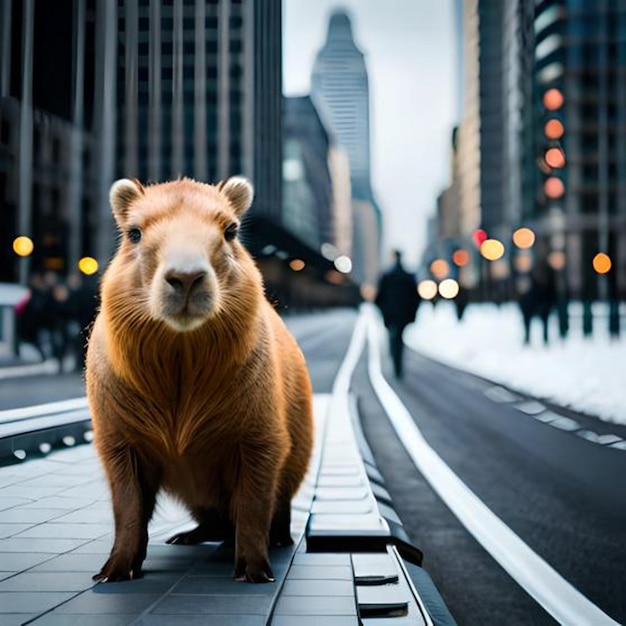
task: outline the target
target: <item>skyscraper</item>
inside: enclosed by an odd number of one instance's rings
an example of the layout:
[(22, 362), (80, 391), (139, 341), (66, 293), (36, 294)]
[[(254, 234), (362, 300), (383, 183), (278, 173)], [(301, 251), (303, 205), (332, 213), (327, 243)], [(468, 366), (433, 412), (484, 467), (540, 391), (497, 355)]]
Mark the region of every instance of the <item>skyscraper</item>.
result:
[(381, 215), (372, 193), (370, 163), (370, 117), (368, 76), (363, 53), (359, 50), (354, 41), (350, 18), (344, 11), (338, 11), (330, 16), (327, 39), (318, 54), (313, 68), (311, 82), (311, 96), (322, 116), (330, 126), (340, 145), (347, 153), (350, 167), (353, 220), (353, 270), (352, 275), (356, 282), (374, 284), (379, 273), (379, 252), (381, 236)]
[(359, 50), (354, 41), (350, 19), (345, 12), (336, 12), (330, 18), (326, 43), (317, 55), (312, 74), (311, 88), (314, 101), (328, 119), (340, 143), (348, 153), (351, 171), (352, 193), (354, 198), (370, 200), (372, 195), (370, 177), (370, 137), (369, 92), (368, 76), (363, 53)]
[[(80, 255), (96, 256), (102, 265), (114, 250), (113, 222), (108, 201), (108, 190), (115, 177), (136, 177), (145, 182), (158, 181), (186, 174), (211, 183), (237, 173), (250, 177), (255, 185), (255, 200), (251, 216), (262, 216), (279, 225), (282, 219), (281, 124), (281, 0), (77, 0), (52, 3), (32, 0), (1, 0), (0, 9), (0, 233), (0, 281), (25, 281), (31, 270), (53, 270), (62, 274), (73, 273)], [(34, 240), (32, 256), (20, 260), (12, 251), (12, 240), (21, 234)]]
[[(562, 253), (569, 286), (575, 296), (588, 300), (609, 295), (613, 298), (626, 296), (626, 133), (626, 89), (624, 77), (626, 70), (626, 4), (622, 1), (546, 0), (537, 7), (534, 22), (536, 41), (535, 51), (533, 115), (535, 168), (538, 159), (542, 167), (535, 177), (534, 203), (530, 205), (531, 217), (549, 239), (553, 250)], [(614, 265), (606, 279), (598, 280), (591, 261), (598, 251), (608, 253)], [(549, 146), (561, 149), (566, 159), (563, 166), (551, 167), (544, 154)], [(560, 181), (556, 193), (550, 186), (549, 179)], [(547, 99), (559, 93), (556, 101)]]
[(117, 83), (119, 117), (118, 121), (117, 174), (147, 180), (165, 180), (183, 175), (213, 183), (239, 173), (249, 177), (255, 185), (254, 212), (281, 222), (281, 0), (118, 0), (119, 24), (118, 52), (119, 68)]

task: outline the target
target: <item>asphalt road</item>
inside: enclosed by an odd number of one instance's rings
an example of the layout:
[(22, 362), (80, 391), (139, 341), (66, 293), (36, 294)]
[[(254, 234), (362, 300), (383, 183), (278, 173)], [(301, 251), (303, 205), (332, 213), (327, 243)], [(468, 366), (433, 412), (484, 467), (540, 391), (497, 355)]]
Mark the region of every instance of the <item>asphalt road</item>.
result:
[[(510, 403), (494, 401), (488, 391), (494, 387), (487, 381), (450, 369), (408, 350), (405, 381), (392, 384), (429, 443), (460, 478), (536, 552), (593, 602), (617, 621), (626, 623), (626, 492), (622, 483), (626, 470), (626, 452), (590, 443), (574, 434), (551, 427), (515, 409)], [(459, 624), (543, 625), (555, 623), (516, 583), (471, 536), (438, 497), (412, 463), (390, 425), (371, 388), (363, 357), (353, 379), (364, 430), (399, 514), (412, 540), (425, 552), (425, 565)], [(287, 317), (286, 322), (298, 339), (308, 363), (315, 392), (329, 393), (348, 346), (357, 312), (344, 310), (318, 315)], [(82, 378), (79, 374), (0, 380), (0, 410), (82, 395)], [(585, 416), (573, 416), (583, 424), (601, 433), (602, 423)], [(389, 378), (390, 366), (385, 357), (384, 372)], [(626, 437), (626, 428), (616, 434)]]

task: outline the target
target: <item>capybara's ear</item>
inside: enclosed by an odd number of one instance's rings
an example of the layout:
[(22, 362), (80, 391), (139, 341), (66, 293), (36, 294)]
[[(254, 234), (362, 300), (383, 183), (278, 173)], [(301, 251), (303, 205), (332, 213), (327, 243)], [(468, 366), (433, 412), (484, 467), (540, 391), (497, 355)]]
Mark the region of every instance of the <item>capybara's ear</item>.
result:
[(118, 224), (124, 223), (128, 209), (131, 204), (145, 193), (144, 188), (138, 180), (120, 179), (113, 183), (110, 189), (109, 196), (112, 211)]
[(218, 184), (219, 189), (228, 199), (233, 209), (238, 217), (242, 216), (249, 208), (252, 203), (254, 192), (252, 185), (247, 179), (239, 176), (230, 177), (226, 182)]

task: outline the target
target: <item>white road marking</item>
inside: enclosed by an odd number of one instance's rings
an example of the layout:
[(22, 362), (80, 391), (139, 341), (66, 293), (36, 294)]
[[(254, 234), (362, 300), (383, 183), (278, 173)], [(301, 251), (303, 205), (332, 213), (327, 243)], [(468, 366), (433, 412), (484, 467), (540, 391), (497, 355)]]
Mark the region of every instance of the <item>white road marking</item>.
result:
[(534, 416), (541, 413), (545, 410), (545, 406), (537, 401), (530, 400), (513, 406), (518, 410), (528, 415)]
[(372, 385), (396, 432), (415, 465), (450, 509), (467, 529), (504, 569), (549, 613), (561, 624), (576, 626), (619, 626), (616, 622), (590, 601), (568, 582), (495, 515), (459, 478), (445, 463), (426, 441), (404, 405), (382, 375), (380, 360), (381, 330), (380, 323), (372, 306), (365, 305), (360, 316), (367, 316), (369, 349), (368, 370)]
[(601, 435), (593, 431), (587, 430), (580, 430), (575, 434), (586, 440), (600, 445), (605, 445), (612, 444), (623, 440), (616, 435), (612, 434), (607, 434)]
[(484, 391), (484, 395), (493, 401), (499, 403), (509, 403), (517, 401), (521, 399), (521, 397), (511, 392), (505, 388), (500, 386), (494, 386)]

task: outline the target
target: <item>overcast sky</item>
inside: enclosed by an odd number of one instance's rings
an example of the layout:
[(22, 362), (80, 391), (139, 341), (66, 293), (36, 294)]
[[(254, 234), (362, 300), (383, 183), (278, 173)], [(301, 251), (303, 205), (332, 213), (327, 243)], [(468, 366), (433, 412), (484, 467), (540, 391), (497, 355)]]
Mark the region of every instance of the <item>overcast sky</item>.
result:
[(449, 183), (450, 137), (456, 114), (457, 82), (455, 24), (451, 0), (283, 0), (283, 78), (285, 95), (301, 95), (309, 92), (311, 71), (316, 54), (326, 40), (328, 19), (335, 8), (345, 8), (351, 16), (356, 44), (365, 55), (370, 81), (372, 174), (374, 190), (383, 213), (385, 253), (393, 246), (405, 250), (407, 263), (415, 268), (425, 243), (427, 217), (434, 213), (437, 194)]

